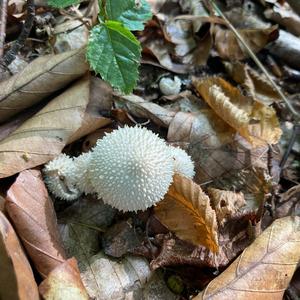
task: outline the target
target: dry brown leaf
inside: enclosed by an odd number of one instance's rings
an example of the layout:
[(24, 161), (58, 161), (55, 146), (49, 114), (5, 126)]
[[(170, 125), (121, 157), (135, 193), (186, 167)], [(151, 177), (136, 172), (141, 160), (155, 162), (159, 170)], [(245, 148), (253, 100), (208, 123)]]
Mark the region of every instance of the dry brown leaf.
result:
[(88, 65), (85, 56), (85, 49), (80, 49), (56, 55), (43, 56), (35, 60), (30, 64), (21, 72), (12, 77), (7, 80), (0, 83), (0, 123), (6, 120), (17, 113), (35, 104), (46, 97), (62, 88), (71, 82), (80, 77), (88, 70)]
[[(213, 31), (215, 46), (221, 58), (231, 60), (241, 60), (247, 58), (248, 56), (247, 52), (244, 51), (244, 49), (237, 40), (234, 33), (228, 29), (224, 29), (220, 26), (216, 25)], [(275, 40), (278, 36), (278, 31), (277, 26), (273, 26), (269, 28), (257, 29), (243, 29), (237, 30), (243, 38), (246, 43), (248, 44), (252, 51), (256, 53), (263, 49), (268, 43)]]
[(52, 299), (61, 300), (69, 299), (76, 300), (86, 300), (90, 299), (84, 286), (81, 279), (79, 270), (77, 264), (76, 258), (72, 258), (59, 265), (53, 270), (49, 274), (47, 278), (40, 284), (39, 289), (41, 295), (43, 299), (48, 300), (54, 300)]
[(255, 100), (262, 103), (266, 105), (270, 105), (274, 102), (277, 102), (282, 100), (279, 94), (274, 89), (269, 80), (262, 74), (260, 74), (246, 64), (243, 64), (239, 62), (231, 63), (226, 62), (225, 65), (226, 69), (232, 78), (238, 83), (242, 84), (243, 86)]
[(271, 300), (282, 299), (285, 290), (292, 277), (300, 258), (300, 254), (299, 250), (300, 244), (300, 217), (287, 217), (277, 220), (269, 227), (247, 248), (243, 252), (224, 272), (215, 279), (211, 281), (204, 291), (197, 295), (194, 299), (198, 300), (203, 299), (240, 299)]
[(195, 79), (194, 84), (197, 90), (205, 100), (217, 114), (221, 118), (238, 132), (251, 143), (255, 146), (259, 146), (267, 144), (276, 144), (281, 136), (281, 131), (275, 110), (273, 108), (269, 107), (242, 95), (241, 92), (223, 79), (219, 77), (213, 77), (202, 80)]
[(46, 188), (42, 179), (41, 172), (36, 170), (27, 170), (20, 173), (15, 182), (10, 188), (7, 193), (6, 204), (6, 208), (16, 230), (37, 270), (45, 277), (57, 266), (64, 262), (66, 256), (60, 238), (56, 220), (56, 217), (52, 202), (48, 195)]
[(220, 225), (221, 224), (222, 225), (239, 211), (240, 208), (246, 205), (245, 199), (243, 193), (241, 192), (238, 193), (234, 192), (221, 190), (213, 188), (208, 188), (208, 193), (210, 197), (212, 204), (213, 207), (216, 212), (217, 219)]
[(132, 94), (127, 96), (120, 96), (115, 102), (117, 108), (125, 109), (127, 111), (137, 117), (143, 118), (150, 119), (155, 123), (159, 125), (159, 126), (168, 127), (175, 114), (175, 113), (164, 108), (157, 104), (145, 101), (144, 99), (138, 96)]
[(13, 228), (2, 212), (0, 210), (0, 259), (1, 263), (0, 280), (0, 299), (35, 300), (39, 299), (38, 289), (34, 278), (32, 270), (19, 241)]
[(89, 80), (85, 78), (76, 83), (65, 92), (53, 100), (31, 118), (25, 122), (15, 131), (6, 138), (0, 142), (0, 177), (6, 177), (12, 175), (25, 169), (31, 168), (46, 162), (58, 155), (67, 143), (69, 143), (110, 122), (109, 120), (99, 116), (92, 116), (85, 112), (89, 99)]
[(155, 207), (155, 215), (157, 216), (161, 223), (168, 227), (168, 229), (174, 232), (180, 238), (196, 245), (202, 245), (214, 252), (218, 252), (217, 222), (215, 212), (211, 207), (209, 198), (196, 183), (189, 179), (178, 174), (175, 174), (173, 183), (164, 199)]

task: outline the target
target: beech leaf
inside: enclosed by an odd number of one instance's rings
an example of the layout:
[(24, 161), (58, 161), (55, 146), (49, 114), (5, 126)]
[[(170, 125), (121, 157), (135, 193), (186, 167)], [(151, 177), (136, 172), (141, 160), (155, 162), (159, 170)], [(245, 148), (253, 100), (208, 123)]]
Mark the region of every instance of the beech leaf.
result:
[(192, 243), (197, 246), (202, 245), (214, 252), (218, 252), (218, 246), (217, 223), (215, 211), (211, 208), (209, 198), (196, 183), (189, 179), (178, 174), (175, 174), (173, 183), (170, 188), (164, 199), (158, 203), (155, 209), (155, 214), (163, 225), (175, 233), (181, 239)]
[(37, 103), (51, 94), (57, 91), (71, 82), (80, 77), (88, 70), (88, 65), (85, 59), (85, 49), (81, 49), (54, 55), (50, 55), (42, 56), (36, 59), (26, 67), (23, 71), (0, 83), (0, 123), (21, 111)]
[(28, 299), (35, 300), (39, 299), (38, 289), (34, 277), (32, 270), (26, 256), (14, 230), (12, 226), (2, 212), (0, 210), (0, 260), (1, 264), (0, 279), (0, 299), (18, 299), (23, 300)]
[(214, 300), (219, 299), (244, 299), (267, 300), (265, 299), (280, 300), (283, 298), (284, 291), (287, 287), (292, 277), (300, 258), (300, 254), (299, 250), (300, 244), (300, 217), (286, 217), (277, 220), (269, 227), (248, 247), (243, 252), (224, 272), (208, 284), (205, 290), (196, 296), (193, 300), (208, 299)]
[(25, 170), (19, 174), (15, 182), (8, 191), (5, 206), (17, 232), (21, 240), (36, 268), (44, 278), (57, 266), (64, 262), (66, 257), (60, 237), (56, 220), (56, 217), (52, 202), (45, 187), (40, 171), (34, 170)]
[(215, 112), (221, 118), (238, 132), (251, 143), (255, 146), (259, 146), (269, 144), (276, 144), (280, 138), (282, 132), (274, 109), (256, 101), (251, 98), (243, 96), (239, 90), (221, 78), (217, 77), (212, 77), (201, 80), (194, 79), (194, 84), (197, 90)]

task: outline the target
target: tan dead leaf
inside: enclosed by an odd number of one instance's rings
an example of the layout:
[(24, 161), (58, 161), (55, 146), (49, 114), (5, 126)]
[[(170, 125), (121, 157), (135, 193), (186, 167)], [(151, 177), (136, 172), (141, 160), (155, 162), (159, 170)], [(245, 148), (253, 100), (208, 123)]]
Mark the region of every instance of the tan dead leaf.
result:
[(168, 127), (175, 114), (175, 113), (164, 108), (154, 103), (145, 101), (144, 99), (138, 96), (132, 94), (127, 96), (120, 96), (115, 102), (117, 108), (125, 109), (127, 111), (137, 117), (149, 119), (160, 126)]
[(291, 7), (292, 7), (294, 11), (300, 15), (300, 2), (297, 0), (287, 0), (287, 1)]
[(300, 257), (299, 247), (300, 247), (300, 217), (285, 217), (287, 218), (278, 219), (269, 227), (248, 247), (243, 252), (224, 272), (208, 284), (205, 290), (198, 294), (194, 299), (198, 300), (203, 299), (240, 299), (271, 300), (282, 299), (284, 292), (288, 285), (299, 261)]
[(29, 299), (34, 300), (38, 300), (39, 298), (38, 290), (31, 267), (25, 255), (22, 247), (12, 226), (2, 212), (0, 210), (0, 260), (1, 264), (0, 279), (0, 299), (14, 299), (25, 300)]
[[(213, 31), (215, 46), (221, 58), (231, 60), (240, 60), (244, 59), (248, 57), (248, 53), (244, 49), (237, 40), (234, 33), (230, 29), (225, 29), (218, 25), (216, 25)], [(278, 31), (277, 26), (273, 26), (269, 28), (255, 29), (243, 29), (237, 30), (243, 38), (246, 43), (248, 44), (252, 51), (256, 53), (263, 49), (268, 43), (274, 40), (278, 37)]]
[(6, 138), (0, 142), (0, 177), (5, 177), (10, 176), (25, 169), (31, 168), (46, 162), (58, 155), (67, 143), (69, 143), (85, 135), (99, 127), (104, 126), (110, 122), (110, 121), (100, 116), (91, 116), (85, 113), (86, 108), (89, 101), (89, 80), (85, 78), (73, 85), (66, 91), (51, 101), (41, 110), (32, 117), (26, 121), (16, 130)]
[(189, 179), (178, 174), (175, 174), (173, 183), (170, 188), (164, 199), (158, 203), (155, 209), (155, 215), (157, 216), (161, 223), (168, 227), (168, 229), (174, 232), (180, 238), (196, 245), (202, 245), (214, 252), (218, 252), (218, 246), (217, 223), (215, 212), (211, 207), (209, 198), (196, 183)]
[(248, 97), (243, 96), (239, 90), (220, 77), (212, 77), (201, 80), (195, 79), (194, 84), (197, 90), (205, 100), (217, 114), (221, 118), (238, 132), (251, 143), (255, 146), (258, 146), (268, 144), (276, 144), (281, 136), (281, 131), (275, 110), (272, 108), (264, 105)]
[(217, 219), (220, 225), (221, 224), (222, 225), (239, 211), (240, 208), (246, 205), (245, 199), (243, 193), (241, 192), (238, 193), (230, 191), (226, 191), (213, 188), (208, 188), (208, 193), (211, 200), (212, 204), (213, 207), (216, 212)]
[(226, 62), (225, 65), (226, 69), (232, 78), (238, 83), (243, 85), (243, 86), (255, 100), (264, 104), (269, 105), (275, 102), (281, 101), (282, 99), (278, 93), (274, 89), (269, 80), (262, 74), (260, 74), (246, 64), (243, 64), (239, 62), (230, 63)]
[(84, 286), (81, 279), (79, 270), (77, 264), (76, 258), (72, 258), (59, 265), (49, 273), (48, 277), (40, 284), (39, 289), (41, 295), (43, 299), (48, 300), (54, 300), (52, 299), (61, 300), (71, 299), (74, 300), (86, 300), (90, 299)]
[(85, 49), (80, 49), (56, 55), (43, 56), (35, 60), (30, 64), (21, 72), (12, 77), (7, 80), (0, 83), (0, 123), (21, 111), (35, 104), (46, 97), (62, 88), (71, 82), (80, 77), (88, 70), (88, 65), (85, 56)]
[(20, 238), (36, 268), (44, 278), (57, 266), (64, 262), (66, 256), (60, 238), (55, 213), (51, 199), (49, 198), (47, 190), (42, 179), (41, 172), (36, 170), (25, 170), (19, 174), (15, 182), (8, 191), (5, 205), (9, 215)]

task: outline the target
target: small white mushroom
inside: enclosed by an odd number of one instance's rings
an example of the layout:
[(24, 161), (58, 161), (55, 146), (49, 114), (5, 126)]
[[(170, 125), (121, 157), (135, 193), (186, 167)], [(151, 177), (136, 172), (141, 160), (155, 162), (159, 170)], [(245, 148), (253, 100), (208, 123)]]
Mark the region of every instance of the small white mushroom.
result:
[(72, 158), (64, 154), (61, 154), (56, 158), (48, 163), (43, 170), (44, 178), (46, 184), (49, 190), (57, 197), (61, 199), (70, 201), (76, 199), (81, 195), (81, 191), (75, 186), (74, 181), (74, 175), (77, 171), (74, 163)]
[(171, 154), (175, 161), (174, 170), (176, 173), (180, 173), (185, 176), (191, 179), (194, 177), (195, 173), (194, 168), (194, 164), (191, 158), (183, 149), (171, 146), (170, 145)]
[(181, 81), (179, 77), (175, 76), (174, 79), (174, 80), (168, 77), (164, 77), (160, 80), (159, 85), (160, 91), (165, 95), (174, 95), (179, 93), (181, 89)]

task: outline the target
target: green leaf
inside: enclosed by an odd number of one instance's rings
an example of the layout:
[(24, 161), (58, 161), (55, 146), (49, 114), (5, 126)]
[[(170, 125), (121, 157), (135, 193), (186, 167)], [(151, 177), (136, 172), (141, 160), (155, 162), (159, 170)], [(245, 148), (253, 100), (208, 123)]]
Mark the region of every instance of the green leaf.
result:
[[(100, 10), (100, 15), (106, 15), (107, 19), (119, 21), (127, 28), (132, 31), (137, 30), (144, 30), (144, 23), (152, 17), (150, 6), (146, 0), (105, 0), (105, 8), (106, 12)], [(98, 6), (103, 8), (103, 5)]]
[(141, 54), (141, 48), (139, 43), (135, 36), (119, 22), (113, 21), (107, 21), (103, 24), (97, 25), (91, 30), (89, 40), (87, 52), (87, 58), (91, 67), (96, 73), (100, 73), (101, 77), (115, 87), (125, 93), (130, 93), (136, 84), (138, 76), (138, 67)]
[(48, 0), (48, 4), (51, 6), (58, 8), (62, 8), (77, 4), (81, 1), (79, 0)]

